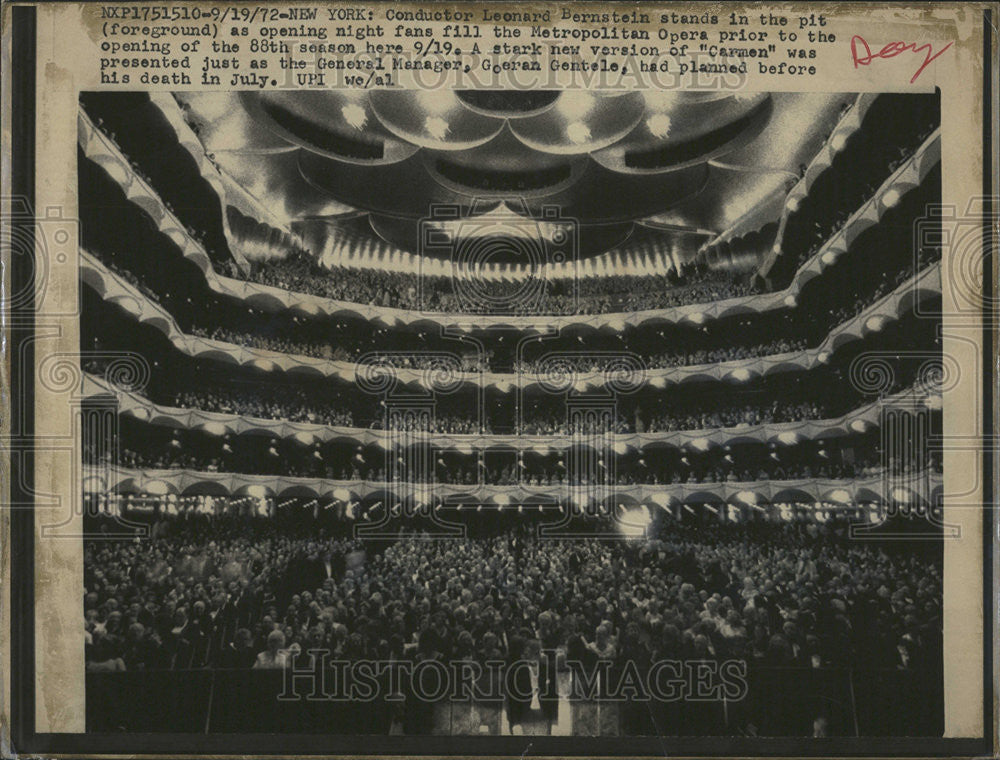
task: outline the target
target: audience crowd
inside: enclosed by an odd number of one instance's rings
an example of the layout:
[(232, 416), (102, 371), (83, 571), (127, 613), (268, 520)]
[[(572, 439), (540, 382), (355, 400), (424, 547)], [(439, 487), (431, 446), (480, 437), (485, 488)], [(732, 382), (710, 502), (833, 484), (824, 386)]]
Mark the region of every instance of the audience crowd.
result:
[(274, 419), (344, 427), (355, 427), (354, 415), (351, 409), (310, 398), (308, 393), (300, 387), (288, 386), (277, 388), (264, 385), (250, 389), (228, 388), (224, 386), (211, 387), (179, 391), (170, 405), (186, 409), (196, 409), (264, 419)]
[[(716, 430), (838, 418), (874, 400), (874, 392), (857, 388), (839, 367), (816, 374), (777, 379), (783, 382), (744, 393), (724, 393), (673, 395), (646, 395), (633, 402), (622, 398), (615, 412), (599, 416), (575, 415), (534, 398), (526, 398), (516, 414), (508, 405), (487, 405), (480, 416), (425, 411), (387, 414), (387, 407), (367, 398), (368, 404), (347, 403), (342, 394), (289, 384), (225, 384), (217, 379), (205, 379), (195, 388), (175, 389), (180, 383), (156, 378), (156, 387), (139, 391), (152, 401), (168, 407), (197, 410), (256, 419), (268, 419), (356, 429), (384, 429), (457, 435), (594, 435)], [(889, 396), (904, 392), (918, 381), (912, 367), (900, 366), (880, 395)], [(110, 361), (91, 359), (84, 363), (84, 371), (103, 380)], [(919, 392), (932, 392), (925, 377), (919, 381)]]
[[(542, 282), (541, 296), (523, 301), (515, 296), (527, 290), (525, 284), (514, 281), (473, 279), (466, 286), (452, 277), (365, 268), (320, 265), (307, 251), (297, 250), (282, 258), (257, 259), (249, 262), (249, 271), (243, 272), (232, 260), (217, 263), (220, 274), (282, 289), (339, 301), (410, 310), (461, 313), (495, 312), (506, 314), (596, 314), (661, 309), (748, 295), (756, 292), (747, 277), (710, 269), (702, 264), (692, 262), (665, 274), (627, 275), (554, 279)], [(470, 294), (488, 292), (493, 298), (481, 299)]]
[[(619, 412), (614, 419), (587, 423), (568, 420), (565, 411), (558, 413), (539, 408), (526, 408), (524, 420), (511, 426), (499, 424), (487, 416), (477, 420), (469, 416), (442, 413), (411, 416), (405, 419), (393, 418), (387, 423), (384, 407), (367, 419), (357, 415), (359, 408), (346, 408), (334, 398), (325, 399), (312, 396), (300, 387), (284, 386), (279, 388), (263, 385), (252, 388), (228, 387), (206, 383), (200, 388), (176, 392), (167, 402), (168, 406), (256, 418), (280, 420), (358, 429), (387, 429), (461, 435), (491, 434), (548, 435), (658, 433), (678, 431), (698, 431), (830, 418), (844, 413), (838, 405), (835, 415), (829, 404), (820, 400), (802, 401), (762, 400), (755, 404), (714, 400), (665, 411), (658, 408), (637, 412), (628, 418)], [(100, 376), (102, 365), (91, 360), (86, 367), (88, 372)], [(850, 396), (859, 406), (865, 401), (859, 394)]]
[[(941, 659), (942, 570), (940, 561), (911, 552), (905, 544), (849, 540), (841, 523), (725, 523), (654, 519), (643, 536), (628, 541), (540, 539), (524, 524), (470, 537), (428, 541), (417, 537), (370, 543), (276, 520), (199, 516), (159, 520), (150, 539), (86, 541), (83, 607), (88, 671), (218, 668), (236, 669), (306, 667), (307, 649), (327, 649), (331, 660), (512, 660), (549, 657), (550, 668), (593, 667), (600, 661), (646, 667), (658, 660), (744, 660), (752, 666), (917, 669), (939, 666)], [(507, 704), (514, 724), (518, 705)]]

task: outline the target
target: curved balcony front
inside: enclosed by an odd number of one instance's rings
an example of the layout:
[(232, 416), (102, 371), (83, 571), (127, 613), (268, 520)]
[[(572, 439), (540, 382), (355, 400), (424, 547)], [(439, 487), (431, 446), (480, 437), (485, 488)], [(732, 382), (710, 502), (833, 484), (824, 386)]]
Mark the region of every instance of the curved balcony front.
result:
[[(154, 190), (136, 171), (111, 140), (80, 111), (78, 138), (85, 155), (105, 170), (122, 187), (129, 199), (148, 214), (159, 230), (176, 244), (182, 255), (202, 269), (209, 287), (216, 293), (246, 302), (251, 307), (270, 312), (289, 310), (308, 315), (355, 317), (390, 327), (410, 325), (419, 322), (433, 322), (445, 328), (470, 331), (490, 327), (509, 327), (527, 332), (544, 333), (574, 325), (620, 329), (637, 326), (689, 322), (698, 324), (734, 315), (769, 311), (795, 304), (803, 287), (841, 256), (858, 236), (877, 223), (893, 204), (884, 202), (889, 192), (895, 198), (918, 185), (940, 161), (940, 130), (935, 131), (907, 161), (883, 183), (878, 192), (849, 218), (845, 225), (797, 270), (789, 286), (782, 291), (729, 298), (713, 302), (621, 313), (556, 315), (495, 315), (418, 311), (335, 300), (224, 276), (217, 273), (206, 250), (162, 203)], [(644, 270), (635, 257), (621, 256), (610, 259), (608, 274), (642, 274)], [(404, 256), (413, 256), (399, 252), (399, 256), (380, 265), (405, 270)], [(600, 276), (592, 262), (581, 267), (579, 276)], [(771, 251), (769, 260), (773, 263), (778, 251)], [(764, 262), (760, 269), (764, 273), (771, 264)]]
[[(398, 441), (399, 433), (381, 428), (359, 428), (253, 417), (248, 415), (164, 406), (150, 401), (138, 393), (114, 386), (105, 379), (83, 374), (82, 393), (87, 398), (110, 394), (116, 397), (119, 413), (143, 422), (177, 429), (201, 431), (217, 436), (245, 434), (295, 440), (306, 444), (342, 441), (354, 445), (390, 448)], [(792, 445), (801, 441), (832, 439), (868, 432), (880, 426), (883, 406), (919, 406), (931, 395), (936, 396), (938, 389), (916, 387), (867, 404), (837, 418), (697, 430), (632, 433), (609, 433), (600, 439), (620, 454), (652, 447), (668, 447), (699, 450), (753, 442)], [(437, 449), (464, 452), (494, 448), (542, 453), (561, 451), (595, 440), (593, 435), (539, 435), (423, 433), (407, 433), (416, 443), (422, 436)], [(954, 377), (957, 367), (945, 368), (945, 376)], [(954, 361), (942, 356), (943, 362)]]
[(569, 382), (569, 387), (581, 392), (623, 380), (636, 390), (646, 384), (658, 389), (682, 383), (710, 380), (741, 382), (782, 372), (807, 370), (827, 363), (838, 348), (879, 331), (888, 324), (913, 311), (914, 306), (941, 293), (941, 264), (937, 262), (923, 269), (852, 318), (835, 327), (818, 346), (798, 351), (715, 363), (647, 369), (639, 356), (630, 357), (626, 368), (612, 362), (607, 368), (566, 372), (561, 356), (553, 353), (550, 362), (543, 358), (537, 370), (518, 373), (461, 372), (461, 357), (454, 355), (425, 370), (391, 366), (391, 352), (369, 354), (358, 362), (336, 361), (239, 346), (218, 340), (185, 334), (168, 311), (148, 299), (139, 289), (116, 275), (92, 254), (81, 252), (81, 279), (107, 301), (117, 305), (136, 320), (154, 327), (164, 334), (179, 351), (193, 357), (235, 366), (335, 378), (347, 383), (362, 382), (373, 373), (391, 373), (394, 383), (433, 389), (443, 384), (451, 388), (465, 384), (508, 392), (519, 388), (525, 390), (537, 387), (552, 392)]
[[(307, 498), (334, 503), (372, 503), (375, 499), (392, 507), (402, 500), (411, 500), (424, 509), (443, 503), (453, 507), (479, 504), (502, 508), (521, 506), (590, 506), (595, 500), (595, 486), (560, 486), (416, 484), (356, 480), (352, 481), (179, 470), (139, 470), (110, 465), (93, 472), (84, 479), (85, 494), (143, 494), (174, 497), (211, 496), (262, 498)], [(888, 504), (905, 505), (928, 509), (940, 503), (943, 487), (942, 475), (926, 470), (920, 473), (894, 477), (883, 473), (848, 480), (808, 479), (743, 482), (613, 485), (597, 500), (614, 505), (646, 505), (669, 509), (684, 505), (733, 505), (743, 508), (760, 508), (764, 505), (786, 504), (829, 505)]]

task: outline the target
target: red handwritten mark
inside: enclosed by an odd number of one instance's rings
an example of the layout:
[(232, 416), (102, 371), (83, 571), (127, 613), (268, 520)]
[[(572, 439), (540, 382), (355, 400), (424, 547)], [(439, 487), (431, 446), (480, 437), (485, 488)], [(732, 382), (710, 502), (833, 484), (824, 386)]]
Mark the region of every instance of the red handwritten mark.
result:
[[(906, 51), (914, 53), (924, 52), (924, 60), (911, 79), (910, 83), (914, 82), (928, 65), (945, 52), (953, 43), (949, 43), (936, 53), (932, 54), (932, 46), (928, 42), (918, 47), (915, 42), (906, 43), (901, 41), (890, 42), (877, 52), (873, 54), (865, 39), (855, 34), (851, 40), (851, 51), (855, 69), (860, 65), (869, 66), (873, 60), (881, 58), (885, 59), (892, 58)], [(863, 52), (859, 51), (859, 47), (863, 49)]]

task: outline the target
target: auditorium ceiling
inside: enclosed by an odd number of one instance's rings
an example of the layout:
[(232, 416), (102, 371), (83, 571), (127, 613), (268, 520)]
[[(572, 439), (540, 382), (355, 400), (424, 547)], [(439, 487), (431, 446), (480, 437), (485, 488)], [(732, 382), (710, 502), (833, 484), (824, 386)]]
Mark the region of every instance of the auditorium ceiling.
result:
[(568, 218), (578, 225), (581, 256), (603, 252), (629, 238), (640, 225), (688, 238), (721, 232), (749, 213), (777, 207), (799, 170), (819, 150), (851, 96), (833, 93), (628, 92), (534, 91), (378, 91), (330, 90), (176, 94), (206, 151), (224, 171), (288, 224), (316, 228), (349, 218), (367, 217), (374, 232), (392, 245), (410, 251), (420, 250), (421, 220), (431, 215), (462, 220), (507, 214), (552, 225)]

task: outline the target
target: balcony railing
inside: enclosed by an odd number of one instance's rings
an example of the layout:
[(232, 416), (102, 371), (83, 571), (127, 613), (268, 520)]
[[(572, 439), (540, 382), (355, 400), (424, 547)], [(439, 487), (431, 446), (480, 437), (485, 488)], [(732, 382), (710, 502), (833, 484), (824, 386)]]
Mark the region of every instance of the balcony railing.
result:
[[(346, 439), (361, 445), (389, 446), (399, 434), (387, 429), (348, 427), (287, 420), (261, 418), (247, 415), (159, 405), (133, 391), (117, 387), (100, 377), (84, 373), (82, 391), (86, 398), (110, 393), (117, 397), (119, 413), (143, 421), (158, 421), (170, 427), (185, 430), (207, 429), (218, 435), (233, 434), (257, 434), (279, 439), (306, 438), (319, 442)], [(882, 406), (909, 402), (920, 404), (929, 389), (911, 388), (878, 401), (867, 403), (841, 416), (825, 419), (737, 426), (698, 430), (628, 433), (609, 433), (601, 439), (631, 449), (640, 449), (653, 444), (682, 448), (696, 443), (706, 446), (720, 446), (751, 441), (765, 443), (776, 442), (785, 445), (801, 441), (835, 438), (852, 433), (862, 433), (880, 426)], [(482, 448), (499, 447), (505, 450), (533, 450), (562, 451), (594, 437), (581, 434), (578, 440), (569, 434), (467, 434), (434, 432), (434, 445), (442, 449)]]
[[(941, 292), (941, 265), (935, 262), (899, 285), (896, 289), (833, 329), (818, 346), (798, 351), (712, 363), (641, 370), (642, 380), (656, 389), (684, 382), (711, 380), (729, 380), (740, 382), (794, 370), (808, 370), (827, 363), (836, 349), (881, 329), (886, 322), (900, 319), (920, 300)], [(161, 331), (178, 350), (194, 358), (213, 360), (232, 365), (287, 372), (304, 371), (353, 383), (368, 365), (281, 353), (263, 349), (249, 348), (218, 340), (183, 333), (172, 314), (160, 305), (150, 301), (139, 289), (118, 276), (92, 254), (81, 251), (81, 278), (105, 298), (114, 301), (132, 317)], [(509, 373), (455, 371), (448, 379), (507, 392), (517, 388), (546, 387), (548, 375), (544, 371)], [(398, 383), (429, 387), (441, 373), (438, 366), (431, 370), (391, 367), (380, 361), (378, 372), (392, 372)], [(603, 371), (579, 371), (573, 378), (579, 390), (603, 387), (608, 379)], [(886, 317), (872, 322), (871, 317)]]
[(149, 494), (182, 496), (196, 494), (273, 496), (279, 500), (288, 494), (336, 504), (381, 498), (388, 509), (395, 502), (407, 499), (427, 507), (443, 502), (449, 510), (465, 504), (509, 505), (594, 507), (595, 498), (621, 506), (648, 505), (677, 510), (682, 505), (729, 504), (750, 510), (762, 504), (798, 503), (826, 510), (818, 505), (875, 503), (896, 504), (903, 502), (925, 511), (940, 503), (944, 477), (930, 469), (896, 475), (884, 470), (872, 475), (850, 479), (810, 478), (782, 480), (624, 484), (610, 483), (533, 485), (522, 483), (511, 485), (427, 483), (367, 480), (351, 480), (214, 472), (184, 469), (132, 469), (112, 464), (87, 466), (83, 486), (86, 494)]

